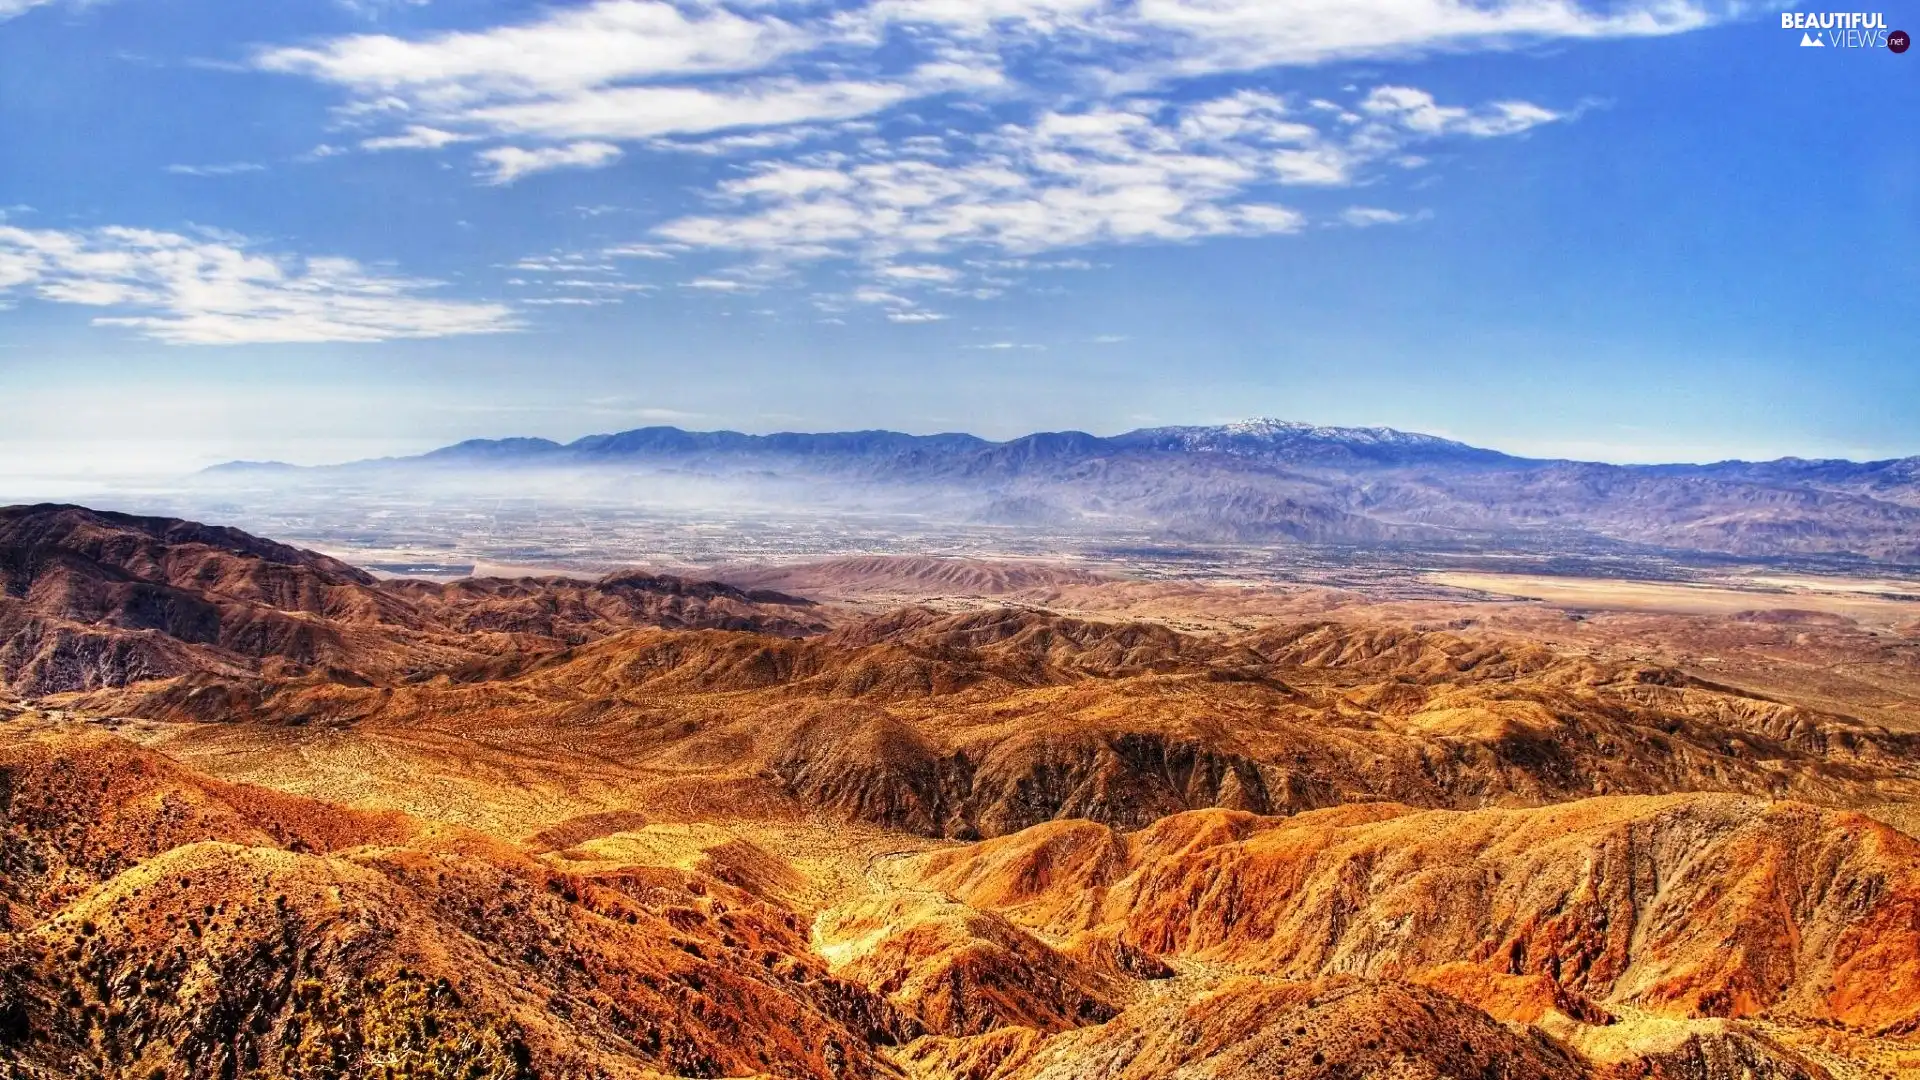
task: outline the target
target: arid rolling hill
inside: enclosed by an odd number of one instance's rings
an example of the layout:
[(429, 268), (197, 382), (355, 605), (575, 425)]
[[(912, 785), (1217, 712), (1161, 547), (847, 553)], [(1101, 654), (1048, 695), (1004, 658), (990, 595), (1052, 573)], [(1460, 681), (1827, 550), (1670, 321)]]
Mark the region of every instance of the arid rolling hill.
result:
[(746, 568), (722, 572), (721, 576), (742, 588), (773, 589), (811, 597), (848, 598), (885, 597), (920, 597), (949, 594), (999, 598), (1039, 590), (1102, 584), (1113, 579), (1094, 571), (1045, 562), (915, 556), (870, 556), (811, 561), (781, 566)]
[(393, 685), (194, 676), (90, 694), (75, 702), (85, 710), (182, 724), (163, 735), (173, 753), (245, 762), (241, 776), (323, 793), (337, 778), (317, 768), (329, 759), (378, 758), (358, 778), (399, 800), (441, 798), (422, 778), (449, 773), (449, 756), (475, 747), (512, 762), (522, 792), (547, 800), (547, 815), (640, 805), (657, 813), (792, 816), (823, 812), (932, 838), (997, 836), (1061, 817), (1139, 828), (1169, 813), (1211, 806), (1278, 814), (1381, 799), (1429, 807), (1532, 806), (1599, 794), (1728, 791), (1867, 808), (1907, 806), (1920, 792), (1914, 735), (1704, 682), (1674, 669), (1603, 656), (1567, 655), (1523, 640), (1310, 621), (1231, 637), (1195, 637), (1150, 624), (1091, 622), (1019, 610), (946, 615), (907, 609), (802, 640), (726, 631), (632, 631), (484, 676), (468, 672)]
[(0, 1050), (16, 1073), (31, 1076), (564, 1076), (745, 1075), (777, 1068), (783, 1076), (894, 1076), (877, 1049), (917, 1034), (917, 1026), (862, 988), (833, 977), (808, 949), (797, 918), (709, 877), (660, 869), (595, 878), (566, 875), (490, 838), (387, 814), (371, 815), (207, 780), (108, 736), (11, 737), (0, 753), (5, 802), (7, 931)]
[(1528, 810), (1424, 811), (1377, 803), (1273, 819), (1213, 810), (1172, 816), (1129, 836), (1080, 822), (1050, 825), (969, 848), (921, 857), (913, 881), (1056, 934), (1104, 933), (1145, 952), (1244, 965), (1282, 976), (1428, 977), (1463, 986), (1461, 965), (1477, 965), (1495, 979), (1545, 978), (1552, 986), (1549, 1008), (1578, 1015), (1600, 1011), (1567, 1000), (1625, 1004), (1681, 1016), (1786, 1016), (1839, 1021), (1870, 1032), (1911, 1034), (1920, 1023), (1920, 927), (1912, 919), (1920, 898), (1920, 841), (1859, 815), (1734, 796), (1687, 795), (1593, 799)]
[(0, 508), (0, 682), (34, 695), (110, 686), (198, 673), (283, 679), (311, 675), (388, 680), (576, 644), (635, 626), (719, 627), (799, 634), (823, 628), (809, 604), (794, 598), (642, 574), (617, 575), (591, 584), (564, 579), (472, 580), (439, 586), (413, 582), (384, 583), (337, 560), (226, 529), (179, 521), (96, 512), (69, 505)]
[[(381, 583), (343, 564), (224, 529), (43, 506), (3, 512), (0, 701), (0, 1077), (891, 1077), (960, 1080), (1227, 1078), (1842, 1080), (1920, 1075), (1920, 841), (1920, 733), (1901, 722), (1912, 654), (1891, 630), (1812, 621), (1627, 615), (1571, 619), (1531, 607), (1291, 596), (1268, 606), (1222, 591), (1232, 617), (1179, 630), (1213, 595), (1190, 587), (1163, 594), (1072, 572), (936, 561), (836, 565), (820, 582), (856, 596), (978, 594), (964, 610), (844, 606), (661, 576)], [(1152, 597), (1177, 597), (1182, 619), (1153, 619)], [(1684, 659), (1687, 641), (1713, 649), (1718, 668)], [(1037, 600), (1073, 596), (1074, 616)]]
[(907, 860), (885, 855), (827, 907), (786, 899), (764, 879), (803, 879), (800, 865), (736, 835), (691, 868), (663, 855), (594, 860), (584, 849), (540, 855), (476, 832), (213, 781), (108, 735), (16, 720), (4, 726), (6, 931), (0, 942), (0, 1059), (13, 1076), (889, 1076), (1060, 1077), (1257, 1076), (1810, 1078), (1901, 1075), (1920, 1064), (1911, 1043), (1915, 842), (1858, 816), (1728, 797), (1588, 800), (1542, 810), (1416, 813), (1392, 806), (1342, 808), (1291, 820), (1212, 812), (1172, 817), (1135, 836), (1070, 823)]

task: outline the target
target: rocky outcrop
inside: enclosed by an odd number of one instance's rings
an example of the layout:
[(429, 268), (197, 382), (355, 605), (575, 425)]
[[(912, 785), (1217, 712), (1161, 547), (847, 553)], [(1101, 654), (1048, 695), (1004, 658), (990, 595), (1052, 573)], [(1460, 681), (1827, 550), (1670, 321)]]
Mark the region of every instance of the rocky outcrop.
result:
[(646, 902), (590, 879), (558, 872), (484, 836), (209, 782), (111, 740), (49, 738), (6, 749), (1, 799), (9, 919), (0, 936), (0, 1059), (34, 1074), (118, 1077), (342, 1077), (398, 1073), (478, 1077), (740, 1075), (776, 1071), (791, 1078), (895, 1076), (879, 1049), (917, 1035), (917, 1025), (856, 984), (835, 978), (809, 951), (795, 916), (692, 873), (654, 881)]
[[(1725, 796), (1594, 799), (1533, 810), (1422, 813), (1394, 806), (1349, 807), (1277, 820), (1208, 812), (1182, 815), (1121, 839), (1091, 826), (1054, 826), (919, 860), (918, 883), (1056, 933), (1105, 928), (1147, 952), (1237, 963), (1296, 979), (1339, 973), (1375, 978), (1427, 977), (1448, 986), (1447, 966), (1464, 962), (1516, 977), (1543, 977), (1582, 1000), (1628, 1003), (1680, 1016), (1775, 1016), (1844, 1024), (1867, 1032), (1911, 1032), (1920, 1011), (1920, 841), (1857, 814)], [(1489, 1002), (1495, 985), (1472, 996)]]
[(951, 1035), (974, 1035), (1005, 1027), (1023, 1027), (1049, 1033), (1111, 1020), (1126, 995), (1119, 982), (1060, 953), (999, 916), (921, 893), (892, 893), (843, 904), (822, 913), (814, 922), (811, 941), (837, 975), (866, 986), (917, 1018), (928, 1031)]
[(1269, 812), (1275, 808), (1258, 762), (1222, 753), (1192, 738), (1174, 742), (1157, 733), (1079, 733), (1065, 738), (1035, 731), (983, 749), (978, 761), (966, 750), (943, 753), (914, 728), (882, 714), (861, 720), (858, 713), (797, 728), (772, 766), (800, 800), (860, 819), (923, 834), (966, 838), (1001, 835), (1059, 818), (1082, 818), (1133, 828), (1191, 808), (1222, 806)]
[(1190, 1001), (1135, 1007), (1102, 1027), (1080, 1029), (1047, 1039), (920, 1040), (904, 1052), (918, 1076), (946, 1080), (1150, 1080), (1171, 1076), (1201, 1080), (1239, 1080), (1244, 1077), (1361, 1078), (1424, 1080), (1465, 1077), (1523, 1077), (1529, 1080), (1593, 1080), (1588, 1064), (1540, 1034), (1514, 1032), (1480, 1011), (1437, 992), (1403, 984), (1334, 979), (1297, 983), (1251, 978), (1233, 980)]

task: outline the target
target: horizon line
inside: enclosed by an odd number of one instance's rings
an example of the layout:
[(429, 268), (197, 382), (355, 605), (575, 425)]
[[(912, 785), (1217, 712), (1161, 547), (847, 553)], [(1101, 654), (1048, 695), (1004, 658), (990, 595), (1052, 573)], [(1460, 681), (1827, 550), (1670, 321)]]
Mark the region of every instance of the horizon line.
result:
[(1080, 436), (1107, 441), (1147, 432), (1216, 431), (1259, 424), (1278, 425), (1310, 432), (1389, 434), (1429, 440), (1527, 463), (1593, 465), (1627, 469), (1833, 463), (1868, 466), (1920, 459), (1920, 453), (1858, 458), (1787, 454), (1770, 458), (1727, 457), (1709, 460), (1624, 461), (1566, 456), (1530, 456), (1434, 433), (1382, 425), (1319, 424), (1268, 417), (1256, 417), (1213, 424), (1159, 424), (1126, 429), (1105, 435), (1075, 428), (1037, 430), (1003, 439), (993, 439), (960, 429), (919, 433), (884, 427), (813, 430), (781, 429), (759, 432), (726, 427), (699, 429), (670, 424), (651, 424), (609, 431), (591, 431), (568, 440), (532, 435), (474, 436), (407, 454), (395, 454), (305, 465), (280, 460), (232, 459), (211, 464), (180, 475), (189, 476), (238, 466), (308, 470), (415, 461), (465, 446), (539, 442), (561, 451), (593, 439), (610, 438), (643, 432), (674, 432), (687, 435), (734, 436), (757, 439), (859, 435), (889, 435), (921, 440), (958, 437), (976, 440), (988, 447), (1002, 447), (1042, 436)]

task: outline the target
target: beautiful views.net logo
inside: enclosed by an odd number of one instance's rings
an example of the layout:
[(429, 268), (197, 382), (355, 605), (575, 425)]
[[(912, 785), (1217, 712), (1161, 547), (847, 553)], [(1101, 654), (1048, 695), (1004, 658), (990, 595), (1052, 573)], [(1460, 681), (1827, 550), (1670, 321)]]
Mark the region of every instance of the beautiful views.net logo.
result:
[(1817, 12), (1791, 11), (1780, 14), (1782, 29), (1801, 31), (1802, 35), (1801, 46), (1864, 49), (1886, 48), (1895, 53), (1904, 53), (1910, 45), (1910, 37), (1904, 30), (1890, 30), (1883, 12)]

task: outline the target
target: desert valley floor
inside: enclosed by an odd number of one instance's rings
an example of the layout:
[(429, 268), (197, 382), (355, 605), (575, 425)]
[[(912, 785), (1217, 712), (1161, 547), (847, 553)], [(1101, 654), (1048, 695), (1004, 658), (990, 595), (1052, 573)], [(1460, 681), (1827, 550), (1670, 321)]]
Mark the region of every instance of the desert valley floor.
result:
[(1012, 1080), (1264, 1078), (1806, 1080), (1920, 1077), (1920, 591), (1898, 581), (1790, 576), (1681, 584), (1446, 571), (1419, 590), (1130, 579), (1121, 568), (1013, 560), (871, 557), (727, 568), (712, 580), (650, 574), (399, 581), (233, 529), (43, 505), (0, 515), (0, 1077), (820, 1077)]

